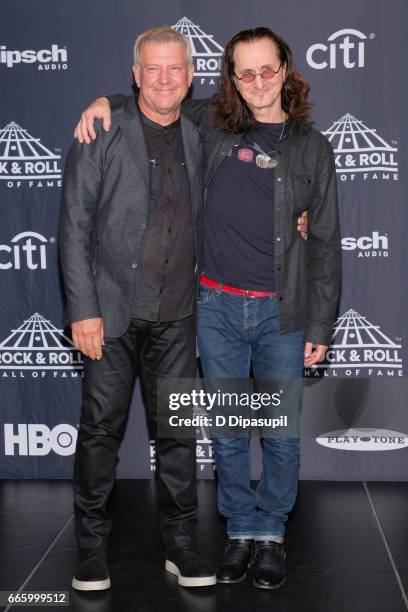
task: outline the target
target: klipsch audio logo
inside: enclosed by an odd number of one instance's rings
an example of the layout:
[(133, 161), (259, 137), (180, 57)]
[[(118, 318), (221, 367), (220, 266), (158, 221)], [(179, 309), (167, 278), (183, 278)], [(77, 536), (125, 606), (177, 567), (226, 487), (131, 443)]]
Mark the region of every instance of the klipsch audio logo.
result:
[(66, 70), (68, 67), (68, 53), (65, 47), (61, 48), (56, 44), (52, 44), (50, 49), (32, 50), (10, 50), (4, 45), (0, 45), (0, 67), (8, 68), (12, 69), (22, 64), (29, 64), (34, 65), (38, 71), (42, 71), (49, 70), (53, 71), (60, 70)]
[(326, 355), (326, 361), (305, 371), (305, 377), (315, 377), (330, 376), (334, 377), (363, 376), (403, 376), (400, 337), (394, 341), (384, 334), (378, 325), (374, 325), (354, 310), (350, 309), (336, 320), (330, 346)]
[(183, 34), (188, 40), (191, 47), (195, 69), (194, 76), (199, 78), (200, 84), (205, 85), (216, 85), (220, 74), (220, 69), (221, 57), (224, 51), (223, 47), (214, 40), (212, 35), (208, 34), (202, 30), (200, 26), (195, 24), (186, 17), (182, 17), (172, 28)]
[(387, 235), (380, 235), (378, 231), (373, 231), (370, 236), (350, 237), (343, 237), (341, 241), (342, 250), (350, 253), (359, 258), (374, 258), (378, 257), (387, 258), (389, 254), (389, 241)]
[[(369, 180), (398, 180), (398, 165), (396, 157), (398, 152), (397, 147), (389, 144), (377, 133), (376, 129), (370, 129), (359, 120), (347, 113), (331, 125), (329, 129), (322, 132), (328, 139), (334, 149), (336, 170), (340, 177), (340, 181)], [(394, 140), (393, 145), (398, 144)]]
[(47, 455), (52, 451), (61, 456), (68, 456), (74, 454), (77, 440), (77, 429), (71, 425), (67, 424), (61, 424), (54, 426), (51, 430), (46, 424), (18, 424), (6, 423), (4, 426), (4, 452), (6, 456), (43, 456)]
[[(347, 28), (335, 32), (329, 36), (326, 43), (317, 43), (310, 46), (306, 53), (306, 59), (309, 66), (314, 69), (321, 70), (327, 68), (334, 70), (340, 66), (348, 69), (359, 68), (365, 68), (365, 48), (367, 37), (364, 33), (352, 28)], [(374, 39), (376, 35), (372, 33), (367, 38)]]
[(60, 165), (61, 155), (57, 152), (53, 152), (44, 146), (39, 139), (32, 136), (24, 129), (13, 121), (0, 130), (0, 181), (4, 181), (8, 188), (30, 187), (47, 188), (56, 186), (61, 188), (61, 170)]
[(77, 378), (82, 376), (83, 362), (81, 354), (74, 346), (69, 337), (65, 335), (62, 329), (58, 329), (48, 320), (36, 312), (21, 324), (18, 328), (11, 330), (11, 334), (0, 343), (0, 378), (43, 378), (47, 377), (56, 378)]
[(315, 440), (321, 445), (331, 449), (353, 451), (382, 451), (402, 449), (408, 447), (408, 436), (403, 433), (391, 431), (383, 429), (357, 428), (351, 428), (347, 430), (328, 432), (321, 435)]

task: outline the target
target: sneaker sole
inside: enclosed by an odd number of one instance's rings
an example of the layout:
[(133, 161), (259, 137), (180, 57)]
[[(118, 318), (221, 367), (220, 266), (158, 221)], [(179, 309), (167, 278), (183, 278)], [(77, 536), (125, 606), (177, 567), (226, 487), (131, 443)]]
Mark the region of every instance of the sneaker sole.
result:
[(172, 561), (166, 560), (165, 565), (165, 570), (174, 575), (177, 576), (179, 586), (190, 587), (211, 586), (216, 584), (217, 580), (215, 575), (210, 576), (198, 577), (191, 577), (183, 576), (180, 572), (178, 568)]
[(72, 587), (77, 590), (84, 591), (97, 591), (109, 589), (111, 585), (109, 578), (103, 580), (93, 581), (83, 581), (79, 580), (74, 577), (72, 581)]
[(286, 576), (282, 581), (274, 585), (266, 585), (258, 583), (254, 578), (253, 583), (253, 585), (257, 588), (272, 590), (273, 590), (277, 589), (284, 585), (286, 581)]

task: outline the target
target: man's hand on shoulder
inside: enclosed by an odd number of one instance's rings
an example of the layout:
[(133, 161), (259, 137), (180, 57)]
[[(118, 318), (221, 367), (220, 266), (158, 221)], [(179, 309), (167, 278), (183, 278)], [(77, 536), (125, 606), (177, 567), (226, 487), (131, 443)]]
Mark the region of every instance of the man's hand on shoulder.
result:
[(85, 142), (86, 144), (90, 144), (91, 140), (96, 140), (96, 133), (94, 127), (94, 122), (96, 118), (102, 119), (104, 131), (109, 131), (111, 126), (111, 108), (108, 99), (105, 97), (99, 97), (89, 106), (82, 112), (80, 120), (76, 126), (74, 136), (81, 143)]
[(71, 326), (72, 332), (73, 342), (76, 348), (80, 350), (85, 355), (94, 360), (99, 360), (102, 356), (102, 346), (104, 343), (104, 338), (103, 319), (99, 317), (72, 322)]

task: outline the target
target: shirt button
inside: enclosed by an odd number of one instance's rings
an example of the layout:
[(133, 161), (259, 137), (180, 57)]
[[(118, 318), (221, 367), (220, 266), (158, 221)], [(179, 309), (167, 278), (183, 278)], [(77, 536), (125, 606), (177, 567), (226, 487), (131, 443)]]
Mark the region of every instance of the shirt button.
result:
[(138, 265), (135, 261), (133, 264), (132, 262), (132, 267), (133, 269), (137, 269), (138, 267)]
[(280, 236), (279, 238), (278, 236), (276, 240), (278, 241), (276, 242), (278, 242), (282, 241), (281, 240)]
[(280, 181), (282, 180), (280, 176), (278, 179), (277, 177), (277, 182), (282, 182)]
[(169, 228), (168, 231), (169, 234), (173, 233), (172, 232), (171, 228)]
[(147, 224), (142, 224), (140, 227), (141, 230), (145, 230), (147, 226), (145, 225)]

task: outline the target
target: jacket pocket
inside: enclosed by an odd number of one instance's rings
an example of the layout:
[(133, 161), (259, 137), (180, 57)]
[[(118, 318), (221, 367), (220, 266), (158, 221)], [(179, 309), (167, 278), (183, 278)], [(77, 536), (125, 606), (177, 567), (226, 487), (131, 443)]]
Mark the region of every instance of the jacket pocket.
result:
[(292, 175), (293, 203), (293, 209), (296, 214), (305, 210), (310, 207), (313, 199), (314, 183), (312, 175), (307, 173), (303, 174), (293, 173)]

